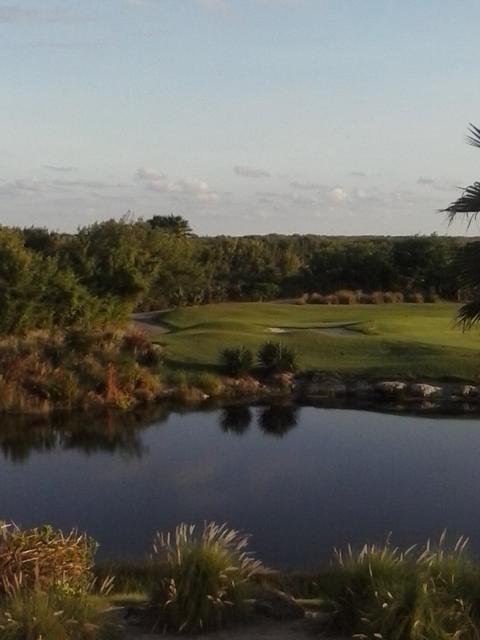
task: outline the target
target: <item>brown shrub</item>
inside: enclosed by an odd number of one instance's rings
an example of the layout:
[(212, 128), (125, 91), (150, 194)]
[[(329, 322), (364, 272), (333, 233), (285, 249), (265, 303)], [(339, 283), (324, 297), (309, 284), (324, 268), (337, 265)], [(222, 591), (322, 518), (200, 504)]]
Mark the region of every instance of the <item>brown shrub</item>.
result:
[(318, 293), (313, 293), (309, 295), (308, 302), (310, 304), (326, 304), (325, 298), (326, 297)]
[(362, 292), (357, 298), (358, 302), (361, 304), (372, 304), (372, 295), (367, 293)]
[(376, 291), (371, 293), (371, 300), (372, 304), (383, 304), (384, 302), (384, 294), (380, 291)]
[(421, 304), (424, 303), (424, 295), (418, 292), (409, 292), (406, 296), (405, 300), (409, 303)]
[(441, 298), (438, 294), (431, 292), (425, 296), (425, 303), (437, 303), (441, 302)]
[(337, 293), (339, 304), (346, 305), (356, 304), (357, 302), (357, 297), (355, 293), (353, 291), (349, 290), (341, 290)]
[(93, 579), (92, 569), (96, 544), (89, 538), (74, 531), (66, 534), (49, 526), (27, 530), (20, 530), (17, 526), (0, 523), (0, 594), (20, 586), (27, 588), (35, 587), (44, 590), (61, 585), (78, 592), (88, 589)]

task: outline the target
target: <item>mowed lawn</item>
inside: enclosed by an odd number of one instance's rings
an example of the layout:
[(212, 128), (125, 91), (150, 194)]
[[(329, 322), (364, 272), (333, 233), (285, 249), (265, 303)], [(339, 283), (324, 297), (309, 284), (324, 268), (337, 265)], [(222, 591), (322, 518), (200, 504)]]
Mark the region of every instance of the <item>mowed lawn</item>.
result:
[[(430, 304), (399, 304), (338, 306), (312, 305), (299, 306), (287, 303), (225, 303), (173, 310), (159, 314), (158, 322), (168, 329), (169, 333), (159, 334), (153, 338), (167, 349), (168, 365), (178, 368), (213, 370), (218, 364), (220, 351), (226, 347), (244, 345), (254, 350), (267, 340), (280, 341), (296, 349), (300, 368), (343, 373), (362, 374), (370, 376), (388, 376), (475, 379), (480, 373), (480, 329), (465, 332), (455, 327), (455, 317), (458, 306), (450, 303)], [(272, 329), (284, 329), (286, 333), (272, 333)]]

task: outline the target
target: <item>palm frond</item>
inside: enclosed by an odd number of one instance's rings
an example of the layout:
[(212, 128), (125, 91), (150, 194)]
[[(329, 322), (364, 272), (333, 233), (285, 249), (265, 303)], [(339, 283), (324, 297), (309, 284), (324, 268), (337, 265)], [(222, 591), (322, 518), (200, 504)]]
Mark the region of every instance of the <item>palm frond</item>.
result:
[(480, 250), (480, 241), (472, 241), (458, 248), (453, 261), (453, 270), (456, 276), (460, 288), (472, 291), (478, 288), (479, 280)]
[(477, 181), (463, 190), (462, 196), (455, 201), (443, 211), (449, 214), (448, 215), (449, 222), (451, 224), (458, 214), (463, 214), (466, 218), (469, 226), (480, 212), (480, 182)]
[(477, 298), (463, 305), (460, 309), (457, 315), (457, 326), (460, 326), (463, 330), (467, 330), (471, 328), (475, 325), (480, 321), (480, 298)]
[(476, 147), (480, 147), (480, 129), (475, 126), (471, 123), (470, 122), (469, 129), (469, 134), (466, 139), (468, 144), (469, 144)]

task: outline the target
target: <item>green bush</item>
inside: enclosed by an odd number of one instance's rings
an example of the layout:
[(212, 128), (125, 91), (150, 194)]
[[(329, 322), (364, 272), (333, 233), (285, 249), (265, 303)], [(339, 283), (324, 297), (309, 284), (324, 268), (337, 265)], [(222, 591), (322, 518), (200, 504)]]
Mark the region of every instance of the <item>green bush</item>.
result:
[(453, 549), (447, 549), (443, 537), (438, 546), (426, 545), (423, 549), (412, 548), (403, 553), (387, 544), (383, 548), (367, 544), (358, 554), (349, 549), (344, 553), (337, 553), (336, 563), (327, 580), (322, 581), (321, 593), (330, 616), (330, 623), (335, 630), (371, 640), (383, 638), (394, 640), (477, 640), (480, 636), (479, 620), (480, 570), (464, 553), (464, 541), (460, 540)]
[(281, 343), (269, 341), (264, 344), (260, 349), (258, 353), (258, 362), (262, 369), (269, 373), (277, 373), (294, 372), (297, 367), (297, 361), (296, 352), (291, 348)]
[(243, 347), (227, 348), (222, 351), (220, 355), (220, 361), (222, 368), (227, 375), (236, 377), (248, 374), (253, 367), (254, 361), (252, 352), (247, 347), (241, 346)]
[(158, 577), (151, 590), (150, 601), (155, 628), (163, 628), (183, 632), (196, 632), (207, 629), (219, 629), (231, 620), (245, 615), (249, 581), (262, 567), (246, 550), (247, 537), (225, 527), (210, 522), (199, 531), (195, 526), (183, 524), (178, 526), (173, 535), (156, 533), (152, 561), (158, 569)]

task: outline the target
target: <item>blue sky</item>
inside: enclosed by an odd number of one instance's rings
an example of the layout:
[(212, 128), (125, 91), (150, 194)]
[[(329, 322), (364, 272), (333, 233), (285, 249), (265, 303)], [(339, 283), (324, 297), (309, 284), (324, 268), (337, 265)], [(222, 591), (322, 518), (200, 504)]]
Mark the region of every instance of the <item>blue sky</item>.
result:
[(468, 122), (480, 123), (480, 85), (475, 74), (479, 63), (478, 31), (480, 4), (477, 0), (155, 0), (0, 1), (0, 223), (44, 226), (68, 230), (102, 219), (122, 216), (128, 209), (142, 217), (171, 212), (188, 217), (197, 233), (296, 233), (348, 234), (463, 233), (463, 224), (447, 229), (444, 217), (436, 212), (457, 197), (457, 188), (480, 178), (480, 152), (463, 143)]

